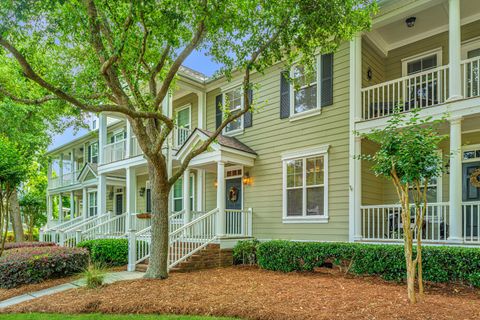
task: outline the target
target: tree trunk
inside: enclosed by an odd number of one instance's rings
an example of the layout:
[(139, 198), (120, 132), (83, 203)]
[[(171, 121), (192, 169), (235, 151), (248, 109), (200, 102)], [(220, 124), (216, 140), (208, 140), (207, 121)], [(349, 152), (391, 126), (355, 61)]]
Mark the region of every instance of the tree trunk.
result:
[(148, 268), (144, 278), (153, 278), (166, 279), (168, 276), (168, 260), (169, 238), (169, 226), (168, 222), (169, 206), (168, 207), (169, 191), (168, 182), (165, 177), (155, 165), (149, 162), (149, 175), (151, 190), (152, 216), (151, 248)]
[(407, 289), (408, 297), (411, 303), (416, 303), (415, 281), (416, 275), (416, 264), (413, 258), (413, 233), (412, 229), (410, 225), (411, 220), (410, 207), (408, 201), (405, 201), (402, 205), (403, 214), (402, 215), (404, 235), (404, 250), (406, 263), (407, 273)]
[(21, 242), (25, 240), (25, 238), (22, 221), (21, 216), (17, 190), (15, 189), (12, 193), (9, 198), (9, 201), (10, 213), (13, 226), (13, 230), (15, 238), (15, 242)]

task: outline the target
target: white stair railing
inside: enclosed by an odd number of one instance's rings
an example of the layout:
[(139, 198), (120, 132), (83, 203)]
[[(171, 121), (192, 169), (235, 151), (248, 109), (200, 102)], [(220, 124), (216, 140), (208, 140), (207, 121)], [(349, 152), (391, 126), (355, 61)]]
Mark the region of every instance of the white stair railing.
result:
[(74, 247), (77, 243), (81, 241), (80, 236), (82, 232), (91, 228), (98, 224), (102, 223), (106, 221), (110, 218), (110, 214), (108, 213), (103, 214), (91, 217), (80, 223), (63, 230), (59, 230), (59, 240), (58, 244), (62, 246)]
[(108, 238), (121, 238), (126, 236), (125, 224), (127, 215), (126, 213), (119, 215), (115, 216), (108, 220), (98, 224), (82, 232), (80, 236), (80, 241)]
[[(218, 209), (216, 209), (201, 215), (192, 221), (177, 228), (177, 224), (170, 222), (170, 228), (175, 229), (169, 233), (169, 241), (168, 268), (170, 269), (174, 267), (211, 243), (216, 240), (216, 225)], [(151, 226), (137, 232), (133, 231), (129, 232), (129, 258), (128, 271), (134, 271), (137, 264), (149, 258), (151, 251)], [(183, 218), (183, 210), (170, 217), (170, 221), (177, 219), (182, 215)]]
[(56, 225), (49, 228), (41, 229), (40, 231), (40, 235), (39, 240), (42, 242), (53, 242), (57, 243), (58, 241), (58, 230), (61, 230), (69, 228), (81, 223), (83, 220), (84, 222), (83, 216), (79, 216), (75, 218)]

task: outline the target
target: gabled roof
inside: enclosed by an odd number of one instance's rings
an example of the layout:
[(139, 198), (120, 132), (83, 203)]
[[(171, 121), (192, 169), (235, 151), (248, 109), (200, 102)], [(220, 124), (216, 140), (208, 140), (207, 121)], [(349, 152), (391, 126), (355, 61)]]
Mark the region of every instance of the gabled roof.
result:
[(80, 182), (84, 182), (90, 173), (93, 174), (93, 175), (96, 179), (98, 175), (97, 176), (98, 165), (93, 163), (86, 163), (81, 170), (77, 178), (78, 181)]

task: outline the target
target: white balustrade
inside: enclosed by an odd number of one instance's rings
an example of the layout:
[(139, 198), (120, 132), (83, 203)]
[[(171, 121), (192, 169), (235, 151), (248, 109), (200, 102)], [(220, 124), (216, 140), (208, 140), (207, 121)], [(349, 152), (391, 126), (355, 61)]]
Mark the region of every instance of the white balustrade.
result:
[[(401, 206), (398, 204), (390, 205), (375, 205), (361, 206), (362, 218), (362, 235), (364, 240), (399, 241), (403, 240), (403, 222), (401, 216)], [(449, 203), (428, 203), (424, 218), (424, 222), (422, 228), (422, 239), (425, 241), (446, 241), (448, 238)], [(412, 205), (411, 222), (410, 220), (411, 227), (414, 231), (415, 238), (417, 237), (418, 231), (415, 226), (415, 217), (414, 206)]]
[(391, 115), (397, 110), (400, 112), (406, 112), (416, 108), (426, 108), (444, 103), (448, 97), (448, 66), (442, 66), (432, 69), (375, 85), (367, 87), (362, 89), (362, 101), (363, 119), (368, 120)]
[(191, 134), (191, 130), (187, 128), (177, 127), (175, 127), (174, 134), (174, 147), (178, 149), (179, 148), (184, 144), (190, 135)]
[(81, 233), (81, 241), (88, 240), (108, 238), (119, 238), (126, 237), (126, 232), (125, 227), (127, 214), (123, 213), (125, 214), (118, 215), (111, 218), (106, 221), (99, 223), (92, 227), (86, 230)]
[(228, 209), (225, 211), (226, 217), (225, 222), (226, 220), (226, 228), (225, 228), (227, 236), (251, 236), (252, 208), (245, 210), (236, 210)]
[(480, 96), (480, 57), (474, 57), (461, 62), (463, 77), (463, 97), (467, 98)]
[(123, 140), (105, 145), (104, 149), (103, 150), (104, 154), (103, 156), (104, 162), (105, 164), (125, 159), (126, 157), (126, 141), (125, 139)]
[(462, 205), (463, 227), (463, 237), (465, 242), (472, 243), (480, 243), (480, 202), (463, 202)]
[(77, 172), (70, 172), (68, 173), (64, 173), (62, 178), (59, 176), (49, 179), (48, 184), (49, 189), (52, 189), (71, 185), (77, 182)]
[(136, 137), (132, 137), (131, 140), (131, 157), (135, 157), (136, 156), (144, 154), (141, 148)]

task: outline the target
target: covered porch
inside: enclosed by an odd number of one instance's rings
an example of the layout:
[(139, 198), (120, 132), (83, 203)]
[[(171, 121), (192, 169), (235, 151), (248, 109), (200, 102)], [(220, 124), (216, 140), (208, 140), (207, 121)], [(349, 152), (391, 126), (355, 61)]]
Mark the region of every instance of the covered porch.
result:
[[(443, 244), (480, 245), (480, 132), (478, 127), (479, 115), (451, 119), (441, 127), (441, 134), (449, 134), (449, 139), (443, 142), (439, 151), (445, 159), (443, 174), (428, 182), (427, 198), (428, 202), (422, 228), (422, 238), (425, 242)], [(355, 210), (355, 241), (385, 242), (398, 242), (403, 241), (403, 225), (401, 219), (401, 207), (399, 203), (397, 194), (391, 181), (375, 176), (370, 169), (371, 164), (365, 161), (358, 161), (357, 165), (361, 166), (360, 174), (355, 177), (361, 179), (361, 203)], [(373, 154), (379, 147), (369, 141), (357, 140), (363, 154)], [(413, 228), (415, 221), (413, 217), (411, 223)]]

